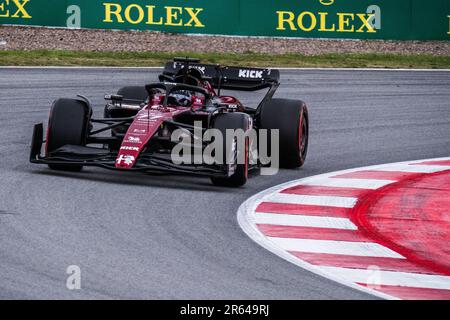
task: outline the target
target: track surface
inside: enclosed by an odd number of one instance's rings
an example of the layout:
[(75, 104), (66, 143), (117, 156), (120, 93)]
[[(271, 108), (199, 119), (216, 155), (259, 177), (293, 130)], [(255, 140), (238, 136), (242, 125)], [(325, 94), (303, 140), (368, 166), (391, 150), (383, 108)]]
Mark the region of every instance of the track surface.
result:
[[(0, 69), (0, 178), (0, 298), (93, 298), (278, 299), (363, 299), (372, 297), (305, 271), (279, 258), (257, 245), (242, 232), (236, 221), (236, 211), (240, 204), (253, 194), (277, 184), (307, 176), (354, 167), (391, 162), (446, 156), (450, 154), (450, 72), (338, 71), (283, 71), (278, 97), (302, 98), (309, 104), (311, 119), (311, 136), (309, 157), (304, 168), (299, 170), (282, 170), (276, 177), (255, 176), (244, 188), (237, 190), (212, 187), (207, 179), (190, 177), (148, 176), (88, 169), (81, 173), (55, 173), (44, 167), (29, 164), (27, 158), (33, 123), (46, 121), (51, 101), (60, 96), (71, 96), (81, 92), (93, 100), (96, 115), (101, 115), (103, 94), (112, 92), (125, 85), (153, 82), (158, 72), (151, 70), (80, 69)], [(75, 291), (66, 290), (66, 267), (77, 264), (82, 270), (82, 289)], [(253, 94), (243, 101), (256, 103), (257, 97)]]

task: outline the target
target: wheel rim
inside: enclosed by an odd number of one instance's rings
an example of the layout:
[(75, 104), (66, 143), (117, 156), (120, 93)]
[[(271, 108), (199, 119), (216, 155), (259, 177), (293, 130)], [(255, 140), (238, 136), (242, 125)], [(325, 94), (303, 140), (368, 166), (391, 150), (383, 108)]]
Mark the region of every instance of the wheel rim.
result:
[(244, 166), (245, 174), (245, 178), (248, 178), (248, 170), (249, 154), (249, 142), (247, 137), (245, 144), (245, 168)]
[(306, 151), (308, 139), (308, 133), (306, 121), (304, 118), (303, 114), (300, 119), (299, 134), (299, 154), (302, 159), (303, 159)]

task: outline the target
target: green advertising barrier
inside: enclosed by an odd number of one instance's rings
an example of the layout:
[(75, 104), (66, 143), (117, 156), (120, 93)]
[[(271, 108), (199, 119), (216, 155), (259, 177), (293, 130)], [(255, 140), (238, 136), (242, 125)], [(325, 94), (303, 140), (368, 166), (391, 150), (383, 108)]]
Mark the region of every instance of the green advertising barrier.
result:
[(431, 40), (450, 40), (450, 0), (286, 0), (282, 1), (270, 0), (103, 0), (0, 0), (0, 24), (45, 26), (54, 27), (138, 30), (151, 30), (178, 33), (218, 34), (225, 35), (292, 37), (311, 38), (374, 39)]

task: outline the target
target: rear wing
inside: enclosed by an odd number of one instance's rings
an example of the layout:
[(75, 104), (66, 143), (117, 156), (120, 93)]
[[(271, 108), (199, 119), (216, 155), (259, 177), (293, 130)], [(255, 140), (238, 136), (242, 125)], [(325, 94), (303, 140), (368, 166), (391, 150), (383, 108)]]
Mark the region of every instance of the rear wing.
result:
[(232, 67), (209, 64), (192, 63), (189, 61), (180, 61), (174, 58), (174, 61), (168, 62), (165, 66), (163, 73), (163, 75), (171, 77), (175, 75), (187, 65), (190, 68), (195, 68), (201, 72), (204, 80), (208, 80), (214, 88), (244, 91), (254, 91), (279, 85), (280, 75), (279, 70), (273, 69), (250, 68), (242, 67)]

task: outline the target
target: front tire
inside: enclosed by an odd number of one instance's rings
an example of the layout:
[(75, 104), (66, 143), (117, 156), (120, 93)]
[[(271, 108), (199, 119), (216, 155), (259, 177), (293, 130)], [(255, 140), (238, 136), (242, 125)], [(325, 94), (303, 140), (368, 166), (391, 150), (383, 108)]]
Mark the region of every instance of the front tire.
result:
[[(242, 129), (245, 133), (250, 129), (251, 119), (247, 114), (235, 112), (237, 113), (227, 113), (218, 115), (214, 120), (213, 128), (220, 130), (224, 139), (224, 158), (227, 159), (226, 153), (227, 145), (239, 143), (236, 141), (226, 141), (226, 129), (234, 129), (232, 130)], [(219, 177), (212, 177), (211, 180), (214, 185), (229, 187), (239, 187), (245, 185), (248, 179), (249, 153), (249, 142), (247, 137), (245, 137), (244, 146), (244, 163), (235, 162), (235, 172), (230, 176), (225, 178)], [(235, 157), (236, 161), (241, 157), (236, 153)], [(239, 152), (239, 148), (236, 148), (236, 152)], [(230, 146), (228, 149), (233, 150)]]
[[(297, 168), (303, 166), (307, 156), (309, 137), (309, 123), (308, 110), (306, 104), (302, 101), (298, 100), (280, 99), (271, 99), (263, 106), (260, 112), (259, 128), (268, 130), (279, 129), (279, 146), (280, 166), (283, 168)], [(271, 143), (268, 144), (270, 148)]]
[[(55, 101), (52, 106), (48, 123), (46, 149), (46, 156), (51, 157), (53, 152), (64, 145), (74, 145), (85, 146), (89, 127), (89, 121), (92, 111), (86, 102), (75, 99), (62, 98)], [(72, 171), (76, 172), (81, 171), (83, 166), (79, 165), (62, 164), (48, 164), (50, 168), (55, 170)]]

